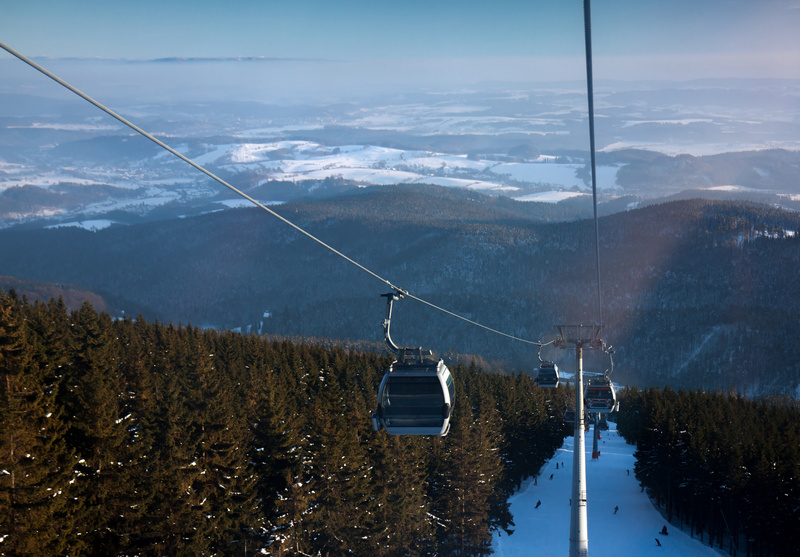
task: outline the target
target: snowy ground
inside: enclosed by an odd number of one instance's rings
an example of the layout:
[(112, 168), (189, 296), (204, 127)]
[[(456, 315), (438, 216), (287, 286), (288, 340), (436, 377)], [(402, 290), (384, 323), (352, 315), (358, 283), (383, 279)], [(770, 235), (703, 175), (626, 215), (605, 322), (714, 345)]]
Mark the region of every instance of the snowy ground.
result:
[[(280, 140), (261, 143), (225, 143), (204, 145), (203, 152), (186, 152), (195, 162), (217, 172), (221, 169), (232, 176), (242, 174), (261, 177), (258, 186), (270, 181), (317, 182), (332, 178), (353, 181), (364, 187), (419, 183), (474, 190), (492, 194), (504, 194), (520, 200), (555, 203), (591, 191), (578, 175), (584, 165), (579, 163), (561, 163), (546, 155), (530, 162), (502, 163), (492, 160), (474, 160), (466, 156), (427, 151), (398, 149), (369, 145), (344, 145), (332, 147), (313, 142)], [(122, 161), (107, 166), (75, 160), (66, 167), (43, 167), (38, 163), (19, 164), (0, 161), (0, 197), (9, 189), (33, 186), (44, 189), (57, 189), (64, 186), (113, 186), (117, 192), (78, 210), (48, 207), (50, 214), (84, 216), (102, 215), (116, 210), (140, 212), (167, 204), (216, 196), (219, 192), (217, 185), (203, 187), (194, 170), (184, 165), (174, 165), (166, 152), (161, 152), (149, 159)], [(599, 166), (599, 188), (615, 191), (618, 166)], [(35, 212), (15, 214), (15, 219), (42, 216), (37, 206)], [(261, 202), (275, 202), (283, 200), (261, 198)], [(188, 147), (181, 145), (178, 149), (187, 151)]]
[[(615, 557), (626, 555), (639, 557), (656, 556), (679, 556), (684, 557), (707, 556), (720, 557), (720, 553), (681, 531), (679, 525), (668, 524), (668, 536), (659, 534), (666, 521), (640, 488), (633, 474), (633, 446), (627, 444), (616, 432), (614, 423), (610, 423), (611, 430), (603, 432), (600, 448), (601, 455), (598, 460), (591, 460), (592, 432), (586, 433), (588, 512), (588, 548), (590, 557)], [(516, 526), (514, 535), (496, 534), (493, 543), (495, 555), (505, 557), (538, 555), (562, 557), (569, 554), (570, 509), (573, 438), (569, 436), (562, 447), (543, 468), (535, 484), (532, 479), (510, 500)], [(614, 506), (619, 506), (618, 514), (614, 514)], [(656, 543), (656, 537), (662, 543), (660, 548)], [(537, 501), (541, 501), (539, 508), (535, 508)]]

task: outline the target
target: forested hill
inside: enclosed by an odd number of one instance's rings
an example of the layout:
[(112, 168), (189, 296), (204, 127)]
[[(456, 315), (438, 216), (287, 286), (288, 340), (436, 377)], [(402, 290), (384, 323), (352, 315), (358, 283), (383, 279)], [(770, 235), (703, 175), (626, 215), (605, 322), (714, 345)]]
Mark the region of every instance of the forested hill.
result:
[(14, 289), (19, 297), (25, 297), (31, 300), (38, 300), (47, 301), (51, 299), (61, 299), (68, 309), (77, 309), (87, 301), (98, 311), (108, 311), (108, 307), (104, 299), (94, 292), (68, 284), (34, 281), (5, 276), (0, 276), (0, 290), (8, 291)]
[(112, 318), (86, 304), (72, 313), (60, 302), (26, 304), (13, 293), (0, 292), (0, 555), (253, 555), (263, 551), (277, 555), (488, 555), (492, 529), (514, 530), (506, 498), (553, 454), (567, 433), (560, 418), (573, 391), (539, 389), (528, 376), (489, 374), (461, 365), (454, 367), (456, 398), (449, 437), (397, 437), (371, 431), (369, 417), (375, 406), (377, 386), (390, 361), (386, 356), (282, 342), (270, 342), (256, 336)]
[(679, 522), (694, 535), (712, 546), (727, 547), (728, 553), (764, 556), (796, 556), (800, 543), (800, 505), (800, 405), (796, 399), (781, 397), (753, 401), (743, 397), (715, 393), (629, 388), (621, 393), (617, 429), (636, 450), (635, 476), (672, 524)]
[[(800, 261), (800, 214), (753, 203), (693, 199), (644, 207), (604, 217), (600, 221), (604, 338), (615, 347), (616, 379), (632, 384), (714, 389), (733, 387), (747, 393), (794, 392), (800, 383), (800, 360), (784, 356), (800, 320), (800, 285), (794, 275)], [(3, 274), (30, 279), (73, 283), (102, 293), (114, 311), (161, 320), (282, 335), (380, 341), (386, 286), (260, 210), (242, 209), (143, 225), (113, 227), (93, 233), (78, 229), (0, 230), (0, 257)], [(275, 206), (278, 212), (398, 286), (447, 309), (507, 333), (535, 340), (552, 336), (558, 323), (596, 323), (593, 221), (566, 221), (570, 205), (537, 205), (440, 188), (396, 186), (320, 201)], [(399, 343), (425, 346), (447, 354), (478, 354), (489, 360), (504, 360), (508, 368), (529, 370), (537, 359), (535, 349), (479, 329), (408, 299), (396, 305), (392, 333)], [(572, 368), (569, 354), (546, 354)], [(607, 361), (586, 364), (607, 367)]]

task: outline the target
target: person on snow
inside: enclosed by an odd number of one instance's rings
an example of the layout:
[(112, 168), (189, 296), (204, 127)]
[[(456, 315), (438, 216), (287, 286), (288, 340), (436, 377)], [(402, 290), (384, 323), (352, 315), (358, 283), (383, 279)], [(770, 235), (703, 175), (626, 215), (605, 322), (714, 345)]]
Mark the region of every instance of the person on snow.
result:
[(613, 514), (616, 515), (618, 512), (619, 508), (620, 507), (616, 506), (615, 505)]
[(538, 509), (541, 504), (541, 500), (538, 500), (535, 506), (536, 509)]

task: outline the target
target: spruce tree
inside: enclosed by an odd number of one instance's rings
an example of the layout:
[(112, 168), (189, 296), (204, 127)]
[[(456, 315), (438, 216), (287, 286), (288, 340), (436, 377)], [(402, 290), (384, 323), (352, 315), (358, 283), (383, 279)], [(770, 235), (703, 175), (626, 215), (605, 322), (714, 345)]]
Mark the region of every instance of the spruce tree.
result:
[[(438, 550), (446, 554), (471, 555), (488, 555), (491, 551), (490, 511), (493, 503), (493, 490), (501, 479), (502, 467), (499, 448), (503, 442), (498, 417), (490, 396), (483, 400), (483, 408), (478, 407), (481, 403), (480, 398), (471, 398), (465, 395), (460, 398), (458, 407), (451, 419), (451, 430), (445, 442), (446, 451), (432, 481), (436, 487), (432, 513), (439, 518), (441, 524), (438, 535)], [(459, 378), (458, 392), (468, 392)], [(459, 369), (460, 375), (464, 375), (465, 370)]]
[(74, 350), (65, 379), (64, 395), (66, 411), (70, 421), (69, 436), (79, 459), (76, 465), (78, 477), (73, 487), (79, 506), (75, 511), (76, 527), (69, 541), (78, 547), (85, 545), (98, 552), (115, 552), (120, 546), (122, 533), (120, 526), (120, 500), (128, 486), (124, 480), (126, 473), (123, 453), (126, 442), (126, 417), (122, 415), (120, 402), (123, 384), (119, 366), (119, 357), (111, 330), (112, 322), (108, 314), (99, 314), (86, 302), (81, 308), (72, 314)]
[(153, 540), (153, 549), (160, 554), (173, 555), (192, 555), (195, 549), (187, 543), (194, 531), (195, 514), (190, 499), (190, 487), (197, 470), (197, 464), (194, 459), (195, 445), (192, 441), (192, 420), (181, 378), (184, 368), (185, 344), (179, 330), (171, 325), (157, 327), (152, 372), (154, 376), (154, 391), (156, 399), (157, 413), (153, 421), (154, 451), (149, 467), (152, 483), (156, 488), (156, 496), (148, 503), (148, 514), (153, 518), (147, 526), (146, 537)]
[(62, 346), (48, 344), (54, 337), (49, 307), (38, 303), (31, 307), (12, 293), (0, 293), (0, 460), (3, 470), (0, 474), (0, 535), (3, 539), (2, 549), (12, 554), (33, 555), (62, 553), (66, 551), (65, 539), (72, 526), (70, 511), (69, 489), (73, 462), (72, 453), (66, 442), (63, 413), (57, 397), (65, 354)]
[(125, 464), (126, 476), (126, 489), (119, 498), (120, 530), (125, 533), (121, 541), (121, 549), (127, 553), (151, 552), (157, 540), (153, 536), (152, 525), (160, 523), (166, 518), (157, 512), (157, 501), (164, 486), (159, 481), (157, 471), (156, 424), (159, 411), (153, 372), (154, 328), (140, 316), (135, 322), (127, 319), (114, 322), (114, 330), (120, 349), (120, 368), (125, 386), (121, 400), (121, 412), (126, 431), (126, 442), (121, 448), (122, 460)]
[(432, 504), (426, 488), (429, 461), (428, 440), (414, 437), (392, 436), (382, 431), (374, 434), (369, 449), (372, 466), (372, 493), (374, 497), (374, 504), (365, 520), (373, 532), (371, 537), (372, 547), (368, 554), (385, 556), (426, 555), (432, 553), (435, 546), (435, 527), (430, 518)]

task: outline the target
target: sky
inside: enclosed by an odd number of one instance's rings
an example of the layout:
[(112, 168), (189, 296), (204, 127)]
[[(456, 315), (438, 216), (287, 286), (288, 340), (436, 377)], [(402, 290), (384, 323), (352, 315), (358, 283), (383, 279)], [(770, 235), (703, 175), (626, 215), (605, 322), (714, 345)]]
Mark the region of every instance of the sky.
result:
[[(229, 2), (201, 0), (139, 0), (135, 2), (110, 2), (103, 0), (0, 0), (0, 41), (28, 56), (55, 58), (116, 58), (148, 60), (176, 57), (193, 58), (262, 57), (282, 66), (274, 79), (290, 80), (301, 89), (382, 83), (384, 87), (466, 85), (490, 81), (556, 81), (585, 79), (583, 24), (583, 3), (579, 0), (437, 0), (407, 0), (400, 2), (305, 0), (236, 0)], [(800, 0), (594, 0), (592, 7), (592, 36), (595, 79), (649, 79), (684, 80), (709, 77), (800, 78)], [(11, 58), (3, 52), (0, 61)]]

